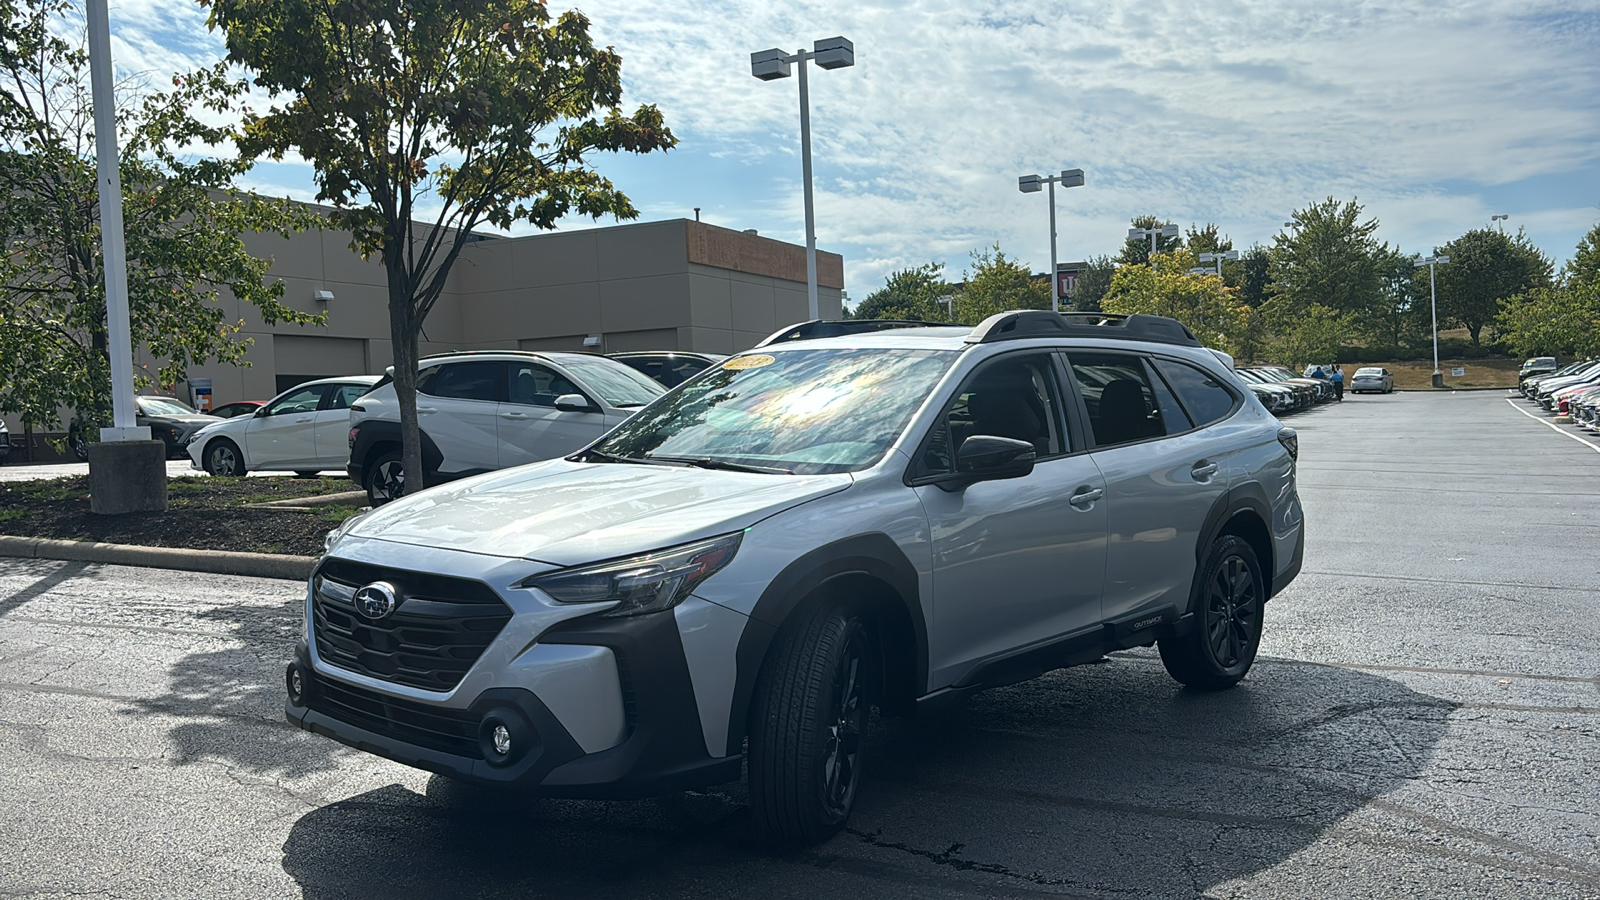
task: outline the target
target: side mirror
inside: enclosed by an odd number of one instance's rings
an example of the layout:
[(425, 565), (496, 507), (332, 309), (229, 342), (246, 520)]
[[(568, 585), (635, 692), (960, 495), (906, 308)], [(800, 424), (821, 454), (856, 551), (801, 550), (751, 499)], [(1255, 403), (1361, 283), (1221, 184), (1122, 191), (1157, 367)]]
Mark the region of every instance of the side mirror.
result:
[(559, 395), (555, 401), (555, 407), (558, 411), (569, 412), (589, 412), (595, 410), (582, 394), (574, 393)]
[(957, 454), (957, 474), (972, 481), (997, 480), (1023, 477), (1031, 473), (1036, 459), (1036, 452), (1033, 444), (1026, 441), (990, 435), (974, 435), (964, 440)]
[(265, 405), (262, 405), (255, 410), (252, 414), (253, 417), (267, 417), (269, 414), (269, 406)]

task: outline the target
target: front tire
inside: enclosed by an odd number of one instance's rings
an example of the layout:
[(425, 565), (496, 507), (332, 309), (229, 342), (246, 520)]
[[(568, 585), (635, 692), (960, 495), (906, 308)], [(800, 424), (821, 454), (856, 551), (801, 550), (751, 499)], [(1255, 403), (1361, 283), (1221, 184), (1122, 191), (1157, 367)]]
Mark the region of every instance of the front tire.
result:
[(405, 493), (405, 474), (400, 450), (390, 450), (378, 456), (368, 468), (365, 488), (367, 492), (370, 506), (376, 507), (400, 497)]
[(1214, 542), (1207, 555), (1190, 608), (1195, 618), (1194, 626), (1185, 634), (1159, 641), (1160, 656), (1169, 674), (1180, 683), (1201, 690), (1214, 691), (1232, 687), (1246, 675), (1254, 662), (1261, 638), (1266, 587), (1255, 552), (1247, 542), (1236, 535), (1224, 535)]
[(242, 453), (232, 441), (225, 439), (217, 439), (207, 446), (204, 452), (205, 470), (215, 477), (239, 477), (246, 474)]
[(853, 807), (859, 784), (869, 709), (866, 693), (873, 658), (870, 632), (859, 612), (834, 602), (782, 631), (758, 685), (749, 741), (749, 798), (756, 823), (769, 838), (787, 844), (818, 844), (841, 830)]

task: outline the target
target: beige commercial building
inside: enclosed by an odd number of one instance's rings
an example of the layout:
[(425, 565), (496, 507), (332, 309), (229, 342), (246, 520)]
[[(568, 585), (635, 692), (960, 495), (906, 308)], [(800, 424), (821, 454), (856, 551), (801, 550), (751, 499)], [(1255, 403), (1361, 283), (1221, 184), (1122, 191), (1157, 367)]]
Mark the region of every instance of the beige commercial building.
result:
[[(420, 348), (423, 354), (463, 349), (589, 350), (596, 352), (654, 349), (728, 353), (744, 350), (781, 327), (808, 318), (804, 247), (691, 220), (672, 220), (506, 238), (486, 237), (468, 244), (453, 267), (445, 291), (425, 322)], [(250, 306), (226, 296), (222, 302), (228, 321), (244, 321), (240, 336), (251, 339), (247, 367), (212, 364), (191, 367), (189, 377), (210, 379), (213, 406), (241, 399), (264, 400), (307, 379), (360, 373), (381, 374), (392, 362), (385, 273), (378, 259), (364, 260), (350, 248), (349, 232), (333, 230), (247, 238), (251, 251), (273, 261), (270, 275), (285, 282), (284, 302), (300, 310), (327, 313), (324, 326), (265, 325)], [(822, 318), (840, 317), (844, 265), (840, 255), (818, 251), (819, 306)], [(6, 417), (15, 440), (21, 441), (20, 423)], [(136, 354), (135, 363), (155, 371), (150, 359)], [(172, 391), (189, 400), (188, 385), (179, 385)]]
[[(461, 349), (589, 350), (599, 352), (652, 349), (731, 353), (746, 348), (784, 325), (808, 318), (804, 247), (681, 218), (674, 220), (477, 241), (467, 245), (453, 268), (445, 291), (425, 323), (420, 348), (424, 354)], [(252, 339), (248, 368), (214, 365), (194, 367), (190, 376), (211, 378), (214, 403), (265, 398), (309, 378), (358, 373), (380, 373), (392, 363), (385, 272), (376, 258), (365, 261), (350, 249), (348, 232), (328, 231), (252, 238), (248, 243), (255, 254), (273, 259), (271, 274), (285, 283), (285, 302), (301, 310), (327, 313), (324, 327), (268, 326), (230, 298), (229, 318), (245, 320), (243, 335)], [(819, 305), (824, 319), (840, 316), (844, 263), (838, 254), (818, 252)]]

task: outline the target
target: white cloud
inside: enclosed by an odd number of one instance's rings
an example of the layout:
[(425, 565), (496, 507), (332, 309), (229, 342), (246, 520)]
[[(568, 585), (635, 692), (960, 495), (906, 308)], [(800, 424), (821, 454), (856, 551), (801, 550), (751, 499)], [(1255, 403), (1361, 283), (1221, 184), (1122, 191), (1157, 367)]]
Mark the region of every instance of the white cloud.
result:
[[(593, 21), (594, 37), (623, 55), (627, 103), (660, 104), (686, 149), (649, 168), (653, 182), (619, 184), (639, 199), (646, 218), (685, 214), (693, 205), (786, 240), (802, 239), (795, 79), (764, 84), (749, 76), (748, 53), (778, 44), (791, 50), (817, 38), (844, 33), (857, 46), (855, 69), (810, 72), (819, 244), (844, 254), (851, 295), (864, 297), (889, 271), (935, 259), (959, 273), (972, 249), (995, 243), (1043, 270), (1048, 256), (1044, 199), (1016, 192), (1016, 175), (1079, 165), (1089, 184), (1058, 196), (1062, 259), (1116, 251), (1130, 216), (1154, 212), (1185, 224), (1214, 221), (1240, 245), (1269, 240), (1292, 210), (1326, 197), (1359, 197), (1384, 225), (1380, 236), (1407, 249), (1429, 248), (1507, 211), (1559, 262), (1600, 214), (1600, 13), (1591, 0), (1479, 0), (1445, 5), (1419, 0), (1311, 4), (1298, 0), (1231, 0), (1202, 4), (1162, 0), (1003, 0), (999, 2), (814, 0), (802, 7), (748, 2), (649, 5), (627, 0), (574, 0)], [(222, 46), (189, 0), (128, 0), (112, 10), (131, 70), (198, 64)], [(1569, 181), (1577, 194), (1550, 188)]]

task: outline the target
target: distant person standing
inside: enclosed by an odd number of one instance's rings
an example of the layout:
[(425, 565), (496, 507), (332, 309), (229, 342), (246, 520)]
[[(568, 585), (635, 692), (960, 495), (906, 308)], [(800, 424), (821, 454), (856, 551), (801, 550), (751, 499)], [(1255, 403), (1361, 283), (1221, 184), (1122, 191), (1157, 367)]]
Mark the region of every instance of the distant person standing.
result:
[(1308, 377), (1319, 379), (1326, 379), (1327, 376), (1323, 369), (1319, 366), (1315, 367)]
[(1330, 380), (1334, 388), (1336, 401), (1342, 401), (1344, 378), (1343, 372), (1341, 366), (1336, 365), (1330, 377)]

